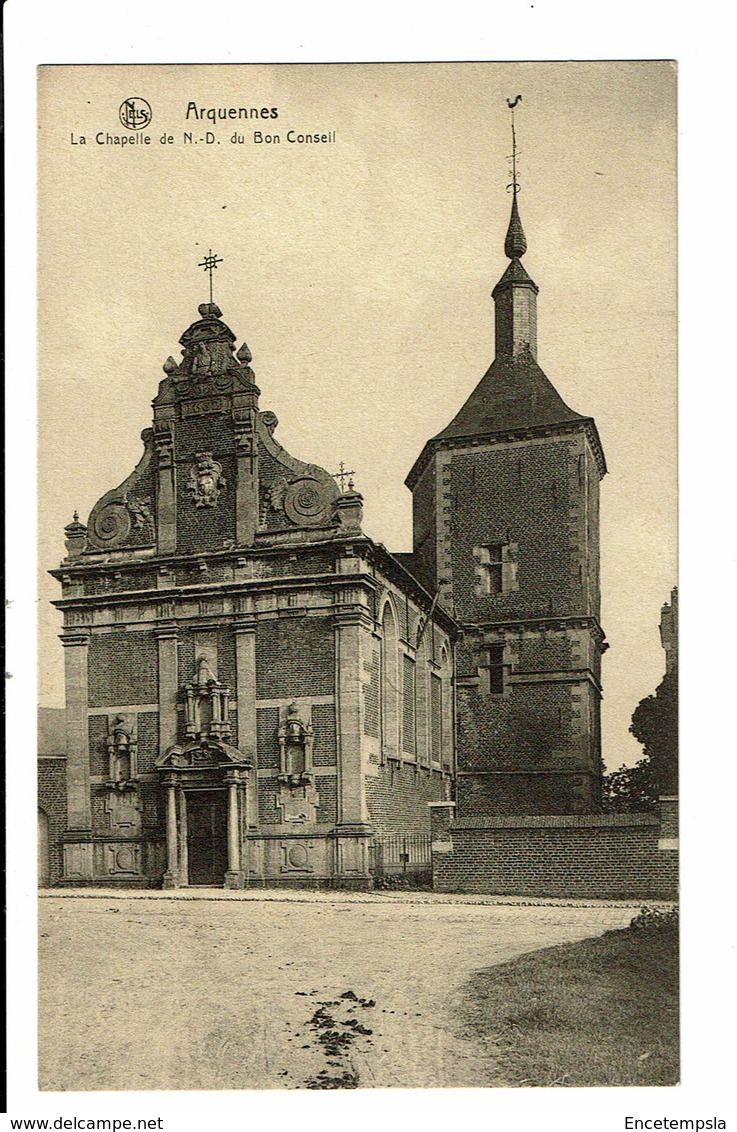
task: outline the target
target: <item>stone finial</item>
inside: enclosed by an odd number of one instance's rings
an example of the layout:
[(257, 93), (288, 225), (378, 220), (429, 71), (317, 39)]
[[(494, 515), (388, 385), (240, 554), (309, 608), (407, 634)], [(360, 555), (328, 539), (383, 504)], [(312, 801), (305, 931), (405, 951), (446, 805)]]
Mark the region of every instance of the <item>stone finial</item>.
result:
[(339, 523), (342, 528), (354, 531), (361, 529), (363, 516), (363, 496), (354, 489), (351, 481), (348, 491), (344, 492), (338, 496), (334, 503), (334, 511)]
[(222, 312), (216, 303), (212, 302), (207, 303), (203, 303), (198, 306), (198, 312), (203, 319), (210, 318), (218, 319), (222, 316)]
[(170, 375), (176, 372), (179, 368), (177, 363), (172, 356), (169, 356), (163, 364), (163, 369), (166, 374)]
[(79, 513), (75, 510), (73, 514), (73, 518), (71, 523), (65, 526), (64, 530), (65, 534), (65, 547), (70, 558), (78, 556), (84, 549), (86, 541), (87, 527), (79, 522)]
[(247, 366), (252, 360), (252, 354), (246, 342), (244, 341), (239, 348), (236, 354), (238, 361)]

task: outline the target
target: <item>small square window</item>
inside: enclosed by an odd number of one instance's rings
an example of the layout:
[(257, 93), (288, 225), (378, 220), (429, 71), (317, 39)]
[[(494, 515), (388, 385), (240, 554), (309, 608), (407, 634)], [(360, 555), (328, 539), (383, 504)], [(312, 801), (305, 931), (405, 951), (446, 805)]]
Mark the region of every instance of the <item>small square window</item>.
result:
[(506, 669), (503, 645), (493, 645), (482, 649), (478, 669), (480, 680), (479, 691), (484, 695), (504, 696), (506, 687)]

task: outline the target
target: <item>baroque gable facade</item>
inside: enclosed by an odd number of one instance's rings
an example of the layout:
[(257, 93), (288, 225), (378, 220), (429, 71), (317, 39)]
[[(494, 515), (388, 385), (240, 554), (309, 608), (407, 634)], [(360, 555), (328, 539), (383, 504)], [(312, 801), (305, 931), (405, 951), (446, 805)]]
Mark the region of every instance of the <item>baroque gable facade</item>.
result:
[(428, 802), (450, 798), (455, 765), (452, 694), (455, 624), (403, 565), (362, 531), (362, 496), (351, 487), (343, 491), (323, 468), (293, 458), (276, 440), (277, 417), (261, 409), (247, 344), (238, 347), (216, 304), (206, 303), (181, 338), (182, 361), (167, 358), (141, 460), (126, 481), (102, 496), (83, 525), (76, 516), (65, 530), (67, 557), (53, 574), (61, 584), (66, 685), (66, 829), (63, 835), (63, 882), (70, 884), (164, 885), (221, 884), (236, 888), (255, 883), (371, 885), (371, 839), (376, 835), (429, 830)]

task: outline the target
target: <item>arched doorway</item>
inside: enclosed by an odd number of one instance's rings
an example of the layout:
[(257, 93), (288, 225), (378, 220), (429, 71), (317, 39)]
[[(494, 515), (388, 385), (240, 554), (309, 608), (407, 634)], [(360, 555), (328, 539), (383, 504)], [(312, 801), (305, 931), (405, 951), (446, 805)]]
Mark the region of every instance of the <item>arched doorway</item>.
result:
[(50, 883), (49, 835), (49, 826), (48, 817), (44, 810), (38, 808), (38, 817), (37, 847), (38, 861), (38, 886), (47, 887)]

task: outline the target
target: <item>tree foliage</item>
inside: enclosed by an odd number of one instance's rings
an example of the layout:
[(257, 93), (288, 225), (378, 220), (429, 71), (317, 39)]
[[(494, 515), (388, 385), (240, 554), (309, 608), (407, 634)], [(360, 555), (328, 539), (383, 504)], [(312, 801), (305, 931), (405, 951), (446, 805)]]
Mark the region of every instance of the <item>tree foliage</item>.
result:
[(644, 757), (631, 767), (624, 766), (605, 775), (602, 781), (604, 811), (617, 813), (652, 812), (656, 807), (658, 792), (651, 760)]
[(676, 794), (678, 789), (678, 677), (675, 669), (664, 677), (654, 694), (644, 698), (634, 710), (630, 731), (644, 747), (644, 757), (632, 767), (622, 767), (603, 777), (604, 808), (611, 812), (645, 812), (654, 809), (658, 797), (663, 794)]

